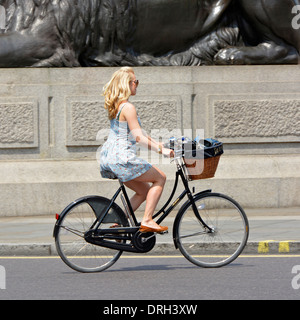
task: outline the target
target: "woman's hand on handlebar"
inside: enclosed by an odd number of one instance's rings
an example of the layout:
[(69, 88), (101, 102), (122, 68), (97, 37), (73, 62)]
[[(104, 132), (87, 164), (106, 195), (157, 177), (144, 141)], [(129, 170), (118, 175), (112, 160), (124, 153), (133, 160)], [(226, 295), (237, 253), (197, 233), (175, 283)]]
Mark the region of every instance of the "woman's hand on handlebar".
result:
[(174, 155), (174, 150), (162, 147), (162, 155), (169, 158), (173, 158), (175, 154)]

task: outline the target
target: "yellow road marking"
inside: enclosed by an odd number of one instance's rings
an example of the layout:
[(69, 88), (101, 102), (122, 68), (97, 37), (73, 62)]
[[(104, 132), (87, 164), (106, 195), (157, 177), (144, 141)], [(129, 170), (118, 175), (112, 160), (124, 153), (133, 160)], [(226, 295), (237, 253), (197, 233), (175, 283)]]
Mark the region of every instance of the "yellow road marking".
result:
[(275, 240), (266, 240), (264, 241), (260, 241), (258, 245), (258, 253), (268, 253), (269, 251), (269, 242), (273, 242)]
[[(270, 254), (266, 255), (254, 254), (244, 254), (237, 257), (240, 258), (292, 258), (299, 258), (300, 254)], [(60, 257), (56, 256), (4, 256), (0, 256), (0, 260), (5, 260), (22, 259), (26, 260), (26, 259), (30, 260), (31, 259), (60, 259)], [(165, 255), (163, 255), (140, 256), (136, 255), (138, 256), (123, 256), (119, 258), (122, 259), (145, 259), (160, 258), (164, 259), (173, 258), (181, 258), (185, 259), (183, 256), (179, 255), (169, 255), (171, 256)], [(216, 255), (215, 256), (211, 255), (211, 256), (204, 255), (202, 256), (197, 256), (200, 257), (215, 257)]]
[(279, 243), (279, 245), (278, 252), (281, 253), (289, 253), (290, 251), (289, 245), (289, 241), (283, 241)]
[(293, 241), (293, 240), (278, 241), (274, 240), (267, 240), (263, 241), (260, 241), (258, 245), (258, 253), (269, 253), (269, 243), (272, 242), (278, 242), (278, 252), (281, 253), (289, 253), (290, 251), (290, 247), (289, 243)]

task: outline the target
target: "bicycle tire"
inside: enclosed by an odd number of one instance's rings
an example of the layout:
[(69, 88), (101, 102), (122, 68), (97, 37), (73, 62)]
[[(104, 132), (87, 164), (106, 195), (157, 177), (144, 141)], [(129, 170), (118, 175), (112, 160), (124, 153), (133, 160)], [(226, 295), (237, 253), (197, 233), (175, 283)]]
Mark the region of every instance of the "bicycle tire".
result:
[(241, 206), (234, 200), (228, 196), (217, 193), (207, 193), (194, 195), (194, 200), (199, 213), (204, 222), (212, 229), (212, 232), (207, 231), (203, 226), (194, 213), (190, 200), (182, 206), (174, 223), (174, 234), (176, 245), (186, 259), (198, 266), (206, 268), (215, 268), (224, 266), (232, 262), (240, 255), (247, 243), (249, 232), (249, 225), (247, 217)]
[[(104, 214), (106, 209), (110, 205), (110, 200), (106, 198), (97, 196), (88, 196), (79, 199), (67, 206), (61, 214), (55, 226), (54, 233), (55, 241), (57, 252), (63, 261), (71, 268), (79, 272), (90, 273), (103, 271), (111, 266), (120, 258), (122, 251), (115, 250), (95, 245), (85, 241), (84, 236), (85, 232), (89, 230), (96, 218)], [(123, 226), (128, 226), (128, 221), (123, 211), (115, 202), (99, 228), (108, 228), (116, 224)]]

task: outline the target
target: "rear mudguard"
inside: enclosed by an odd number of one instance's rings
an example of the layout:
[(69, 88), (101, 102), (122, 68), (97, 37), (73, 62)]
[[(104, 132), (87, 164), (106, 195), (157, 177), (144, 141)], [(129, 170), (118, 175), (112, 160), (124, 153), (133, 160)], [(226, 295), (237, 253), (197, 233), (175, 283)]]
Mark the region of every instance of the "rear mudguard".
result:
[[(86, 202), (90, 205), (93, 210), (95, 214), (95, 218), (101, 216), (109, 205), (111, 201), (112, 200), (99, 196), (92, 195), (90, 196), (85, 196), (74, 201), (67, 206), (61, 213), (57, 218), (57, 220), (54, 227), (53, 233), (53, 237), (56, 237), (59, 228), (60, 222), (60, 221), (64, 216), (71, 208), (72, 207), (81, 203)], [(124, 213), (122, 209), (115, 203), (113, 203), (108, 218), (104, 219), (110, 219), (112, 224), (114, 221), (115, 216), (114, 213), (118, 213), (118, 217), (123, 217), (122, 222), (124, 226), (128, 226), (128, 222)], [(105, 221), (108, 222), (107, 220)]]
[[(179, 219), (183, 211), (185, 211), (190, 204), (190, 200), (187, 200), (181, 207), (178, 212), (175, 219), (173, 226), (173, 239), (175, 248), (178, 249), (177, 240), (175, 232), (177, 230), (179, 222)], [(211, 193), (212, 191), (213, 190), (209, 189), (200, 192), (194, 195), (193, 196), (194, 199), (199, 196), (202, 195), (203, 197), (203, 195)]]

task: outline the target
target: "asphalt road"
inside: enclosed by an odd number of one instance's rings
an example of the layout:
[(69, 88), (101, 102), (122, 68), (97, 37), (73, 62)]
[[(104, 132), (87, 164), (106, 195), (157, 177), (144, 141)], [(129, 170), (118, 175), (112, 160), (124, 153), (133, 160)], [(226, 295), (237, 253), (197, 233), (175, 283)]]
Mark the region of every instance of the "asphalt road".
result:
[(88, 274), (77, 273), (68, 267), (58, 257), (16, 257), (0, 258), (0, 286), (6, 288), (0, 290), (0, 300), (66, 300), (95, 300), (110, 305), (113, 300), (157, 300), (161, 303), (165, 300), (174, 300), (178, 301), (187, 300), (222, 300), (226, 299), (242, 300), (246, 299), (271, 300), (283, 299), (300, 300), (300, 255), (296, 256), (289, 255), (273, 256), (256, 255), (258, 256), (242, 256), (229, 265), (218, 269), (205, 269), (195, 266), (182, 257), (178, 256), (133, 256), (120, 258), (115, 265), (102, 273)]

